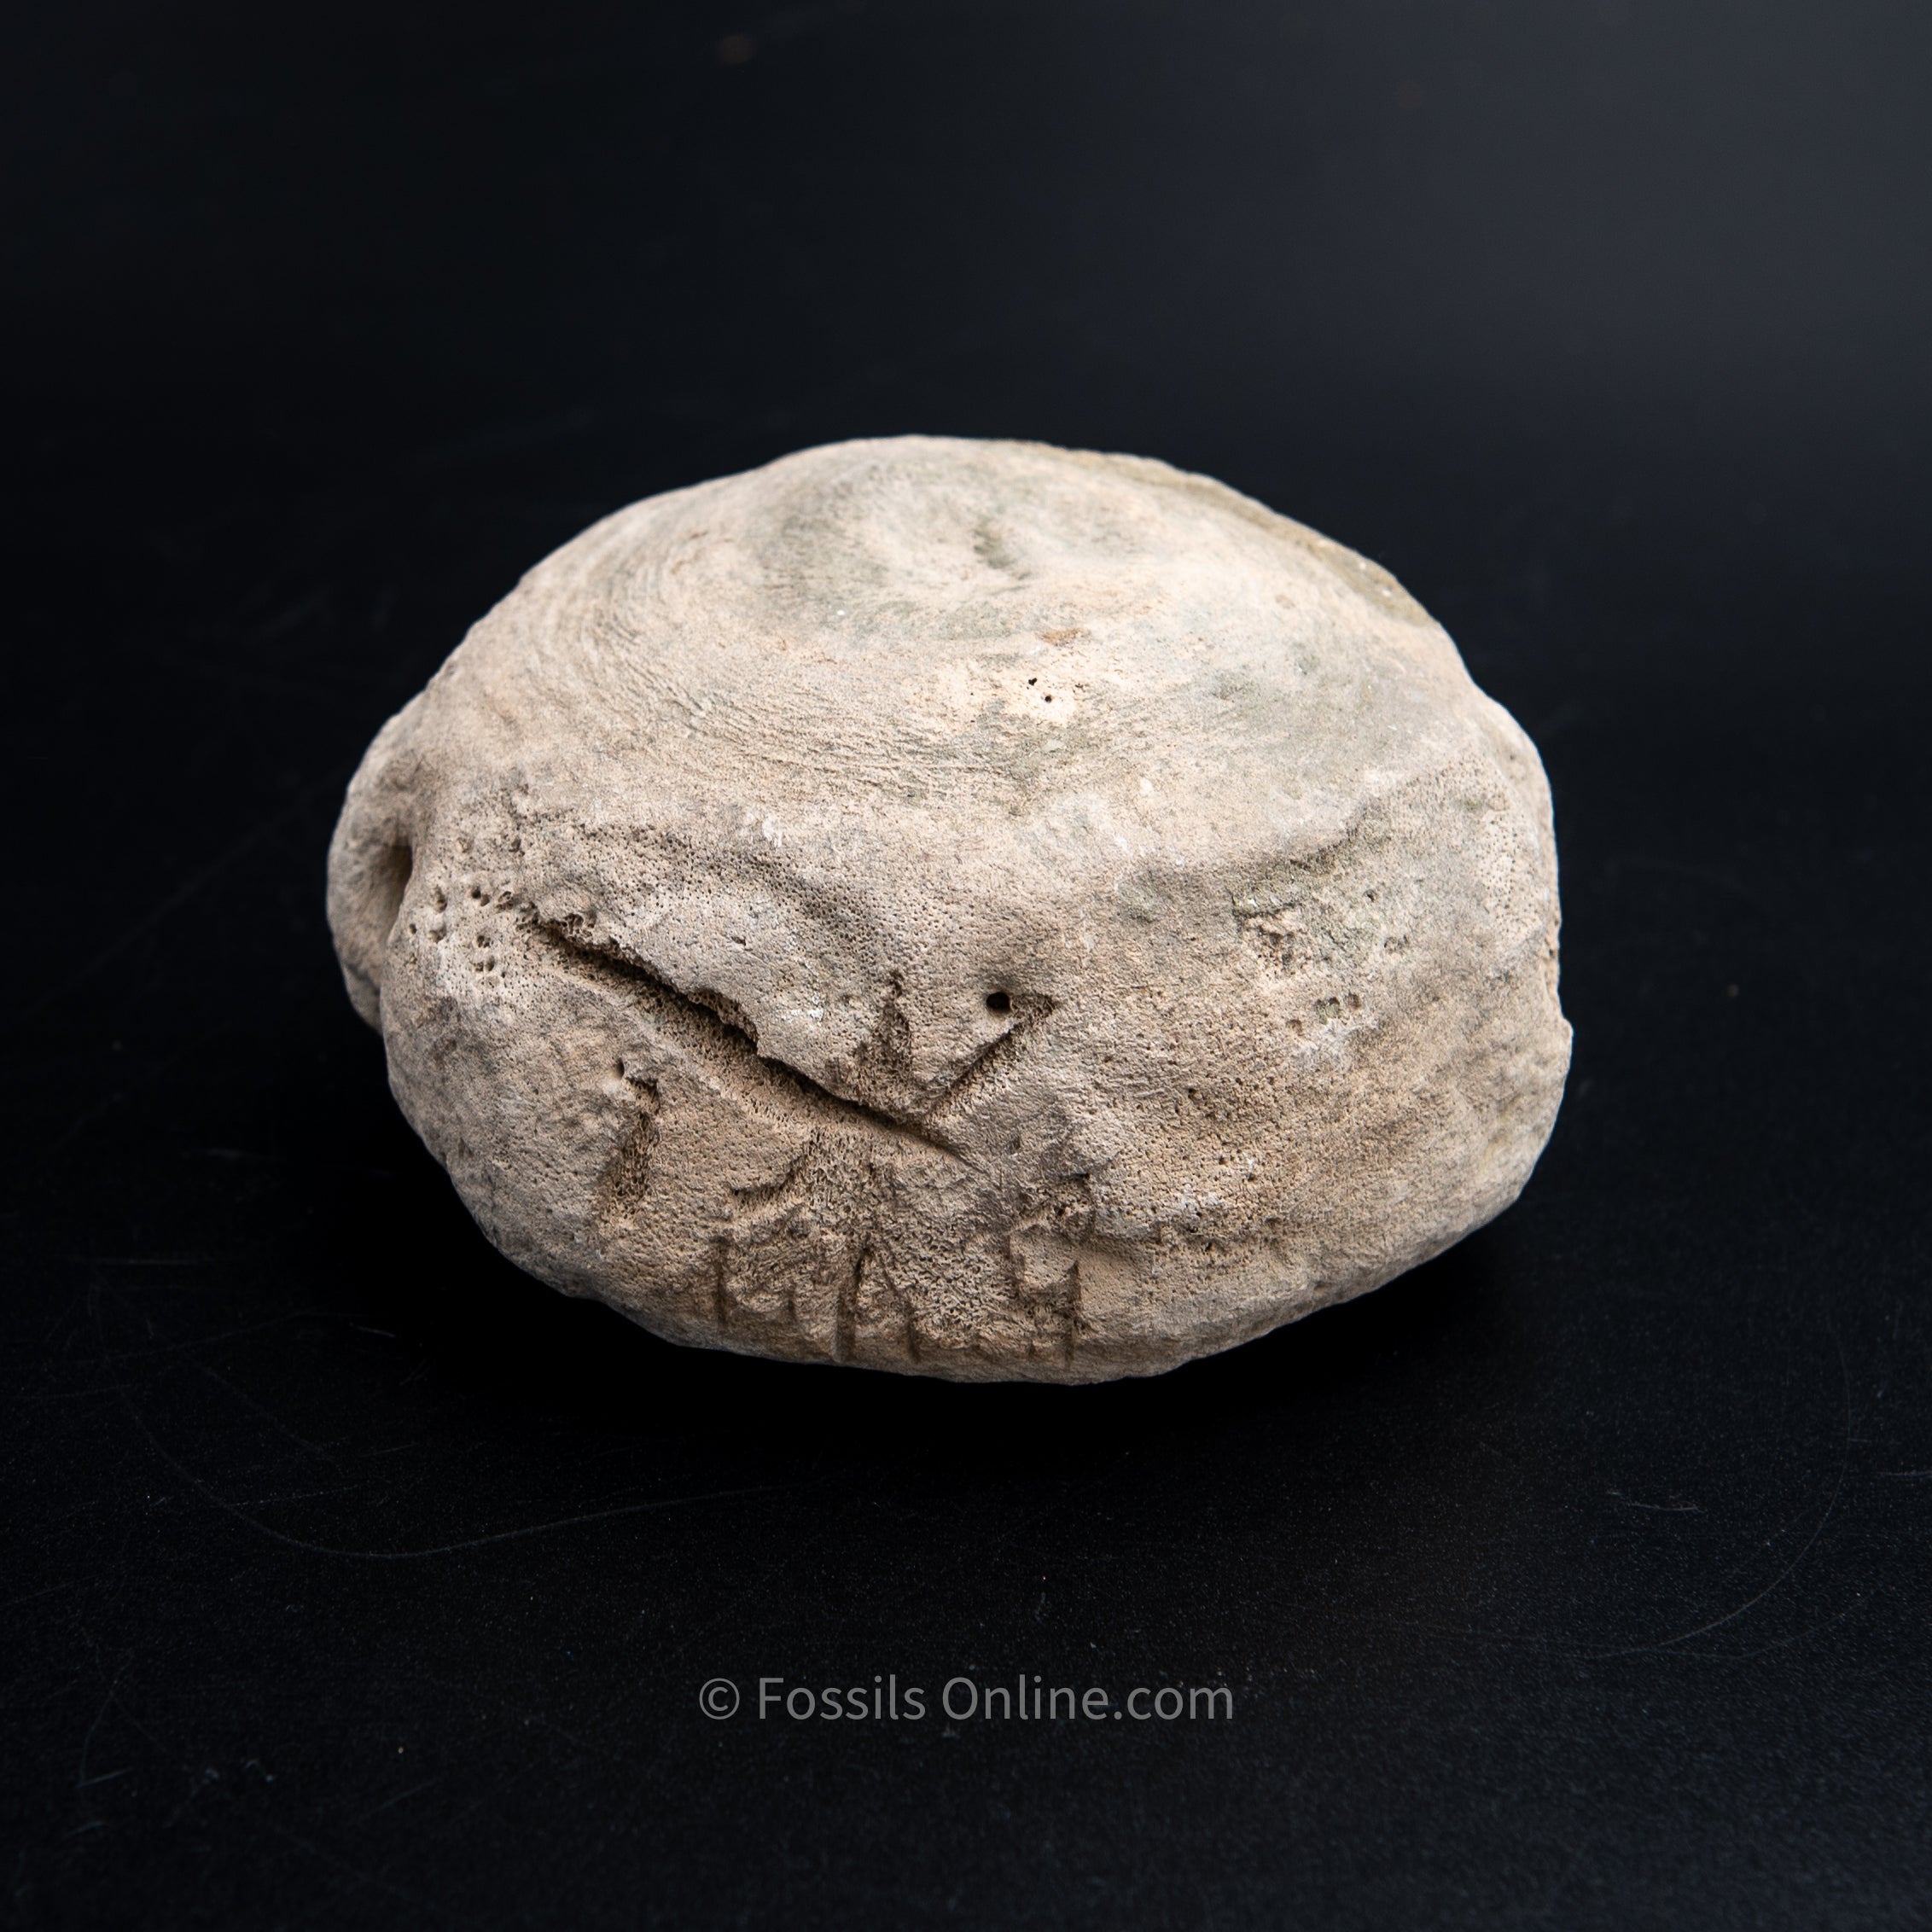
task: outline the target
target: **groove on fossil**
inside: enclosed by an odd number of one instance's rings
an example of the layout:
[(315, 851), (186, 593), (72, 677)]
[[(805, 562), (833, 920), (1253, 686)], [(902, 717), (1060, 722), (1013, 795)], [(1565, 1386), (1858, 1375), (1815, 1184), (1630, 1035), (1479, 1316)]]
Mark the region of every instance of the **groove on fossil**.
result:
[(795, 1098), (809, 1110), (826, 1112), (850, 1126), (919, 1146), (963, 1162), (969, 1156), (917, 1117), (903, 1117), (838, 1096), (789, 1064), (759, 1052), (754, 1030), (736, 1005), (710, 992), (689, 996), (643, 962), (608, 943), (583, 938), (573, 918), (551, 919), (533, 910), (527, 919), (528, 930), (569, 969), (649, 992), (660, 1010), (674, 1018), (690, 1046), (721, 1074), (727, 1068), (748, 1073), (754, 1065), (767, 1077), (794, 1087)]
[(776, 1181), (744, 1187), (732, 1186), (728, 1189), (736, 1209), (744, 1210), (763, 1208), (783, 1199), (798, 1185), (819, 1149), (814, 1136), (788, 1164), (783, 1174)]
[(1036, 993), (1010, 995), (1010, 1007), (1018, 1015), (1006, 1030), (979, 1050), (958, 1074), (933, 1097), (921, 1112), (920, 1119), (929, 1129), (937, 1116), (951, 1109), (975, 1088), (1002, 1060), (1010, 1056), (1021, 1039), (1056, 1010), (1057, 1003), (1049, 995)]
[(657, 1082), (646, 1077), (626, 1075), (626, 1082), (637, 1103), (637, 1113), (630, 1131), (600, 1179), (597, 1192), (597, 1210), (600, 1219), (624, 1218), (634, 1213), (650, 1188), (650, 1167), (656, 1149), (660, 1103)]
[(852, 1361), (857, 1343), (858, 1300), (864, 1284), (865, 1270), (872, 1254), (872, 1244), (869, 1237), (860, 1246), (839, 1287), (833, 1345), (833, 1360), (842, 1363)]

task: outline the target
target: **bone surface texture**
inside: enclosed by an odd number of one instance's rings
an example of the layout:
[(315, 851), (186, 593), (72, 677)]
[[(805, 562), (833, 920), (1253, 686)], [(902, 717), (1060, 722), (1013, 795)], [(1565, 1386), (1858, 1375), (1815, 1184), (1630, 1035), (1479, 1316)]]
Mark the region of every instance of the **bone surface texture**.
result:
[(375, 739), (352, 784), (329, 855), (329, 915), (351, 998), (385, 1040), (393, 1093), (492, 1242), (563, 1292), (602, 1297), (666, 1338), (759, 1354), (967, 1378), (1085, 1381), (1161, 1370), (1384, 1283), (1482, 1225), (1516, 1199), (1553, 1126), (1570, 1051), (1557, 995), (1557, 877), (1548, 787), (1530, 740), (1470, 679), (1446, 633), (1380, 567), (1226, 487), (1152, 461), (1016, 444), (911, 438), (835, 445), (638, 503), (602, 521), (534, 568)]

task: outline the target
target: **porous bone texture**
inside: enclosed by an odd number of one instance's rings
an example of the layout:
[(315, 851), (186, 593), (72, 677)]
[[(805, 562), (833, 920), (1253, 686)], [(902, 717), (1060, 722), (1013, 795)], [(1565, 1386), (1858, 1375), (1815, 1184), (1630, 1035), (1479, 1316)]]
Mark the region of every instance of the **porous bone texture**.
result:
[(394, 1095), (493, 1243), (562, 1291), (603, 1297), (663, 1337), (772, 1356), (948, 1376), (1075, 1382), (1161, 1370), (1372, 1288), (1436, 1254), (1515, 1200), (1552, 1128), (1570, 1038), (1557, 1001), (1557, 879), (1548, 789), (1533, 746), (1469, 678), (1447, 635), (1381, 568), (1216, 482), (1150, 461), (1019, 444), (913, 438), (841, 444), (636, 504), (602, 521), (534, 568), (376, 738), (352, 782), (330, 853), (329, 913), (351, 998), (384, 1038)]

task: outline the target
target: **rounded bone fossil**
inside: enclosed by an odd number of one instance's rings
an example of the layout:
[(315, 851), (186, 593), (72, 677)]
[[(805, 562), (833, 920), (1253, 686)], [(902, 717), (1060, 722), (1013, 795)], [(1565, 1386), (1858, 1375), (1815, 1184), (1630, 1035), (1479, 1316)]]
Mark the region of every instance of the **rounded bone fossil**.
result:
[(637, 504), (602, 521), (534, 568), (376, 738), (352, 783), (329, 855), (329, 917), (352, 998), (385, 1039), (394, 1095), (493, 1243), (556, 1289), (603, 1298), (664, 1337), (763, 1354), (972, 1378), (1084, 1381), (1161, 1370), (1376, 1286), (1443, 1249), (1515, 1200), (1553, 1126), (1570, 1050), (1557, 997), (1557, 881), (1548, 790), (1534, 747), (1470, 680), (1446, 633), (1376, 566), (1219, 484), (1150, 461), (1015, 444), (910, 438), (836, 445)]

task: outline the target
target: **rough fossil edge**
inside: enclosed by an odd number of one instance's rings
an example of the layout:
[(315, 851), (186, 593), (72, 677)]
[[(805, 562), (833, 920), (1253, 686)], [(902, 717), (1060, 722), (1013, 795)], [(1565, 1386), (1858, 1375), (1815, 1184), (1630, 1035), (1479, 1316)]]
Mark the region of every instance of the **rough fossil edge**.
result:
[[(1330, 1240), (1318, 1267), (1278, 1240), (1252, 1241), (1205, 1271), (1198, 1251), (1176, 1260), (1134, 1235), (1099, 1233), (1091, 1198), (1060, 1225), (1038, 1185), (1021, 1214), (989, 1230), (1004, 1252), (979, 1285), (1021, 1312), (989, 1342), (971, 1307), (940, 1309), (925, 1342), (874, 1233), (793, 1254), (778, 1287), (727, 1281), (736, 1220), (699, 1243), (716, 1259), (717, 1283), (707, 1295), (688, 1266), (677, 1294), (623, 1277), (621, 1241), (590, 1259), (546, 1234), (544, 1190), (587, 1202), (609, 1236), (627, 1163), (641, 1173), (663, 1129), (665, 1103), (655, 1077), (626, 1075), (626, 1052), (615, 1053), (589, 1161), (535, 1162), (535, 1180), (507, 1184), (489, 1145), (503, 1131), (490, 1117), (524, 1049), (568, 1033), (608, 1044), (633, 1036), (641, 1008), (655, 1014), (655, 1061), (672, 1082), (770, 1081), (810, 1125), (805, 1144), (731, 1190), (735, 1204), (766, 1211), (811, 1181), (814, 1162), (849, 1183), (856, 1165), (888, 1190), (921, 1178), (944, 1201), (959, 1184), (930, 1175), (975, 1157), (927, 1131), (922, 1116), (870, 1106), (862, 1079), (842, 1091), (758, 1051), (757, 1030), (735, 1003), (603, 933), (589, 937), (583, 908), (521, 866), (523, 826), (486, 823), (503, 806), (503, 773), (452, 771), (445, 746), (422, 743), (422, 721), (462, 651), (422, 695), (383, 729), (354, 779), (330, 852), (330, 913), (347, 987), (361, 1014), (386, 1033), (396, 1097), (495, 1246), (562, 1292), (599, 1296), (665, 1338), (759, 1355), (838, 1361), (970, 1380), (1091, 1381), (1159, 1372), (1372, 1289), (1440, 1253), (1508, 1207), (1521, 1191), (1552, 1126), (1568, 1066), (1569, 1031), (1557, 1006), (1555, 857), (1546, 787), (1533, 746), (1500, 708), (1462, 681), (1514, 761), (1547, 886), (1537, 966), (1548, 993), (1543, 1037), (1515, 1056), (1489, 1126), (1490, 1171), (1389, 1241)], [(479, 1012), (445, 992), (402, 1015), (387, 1010), (427, 928), (490, 922), (491, 971), (549, 988), (538, 1006), (556, 1022), (519, 1044), (480, 1031), (491, 1049), (478, 1061)], [(1446, 639), (1385, 572), (1217, 483), (1139, 459), (1013, 447), (1199, 494), (1271, 533), (1286, 532), (1367, 604)], [(1294, 863), (1341, 872), (1402, 811), (1403, 786), (1360, 799), (1353, 814)], [(608, 539), (649, 503), (607, 520), (544, 563), (471, 635), (485, 633), (562, 559)], [(1103, 1333), (1094, 1310), (1123, 1274), (1141, 1303)], [(1283, 909), (1258, 901), (1235, 914), (1250, 947)], [(459, 886), (448, 848), (453, 804), (472, 864)], [(1040, 994), (995, 1045), (1018, 1039), (1055, 1004)], [(1182, 1278), (1173, 1301), (1148, 1292), (1165, 1267)], [(881, 1138), (893, 1149), (883, 1183), (875, 1157)], [(1155, 1318), (1180, 1306), (1185, 1319), (1163, 1330)], [(714, 493), (769, 473), (699, 487)]]

